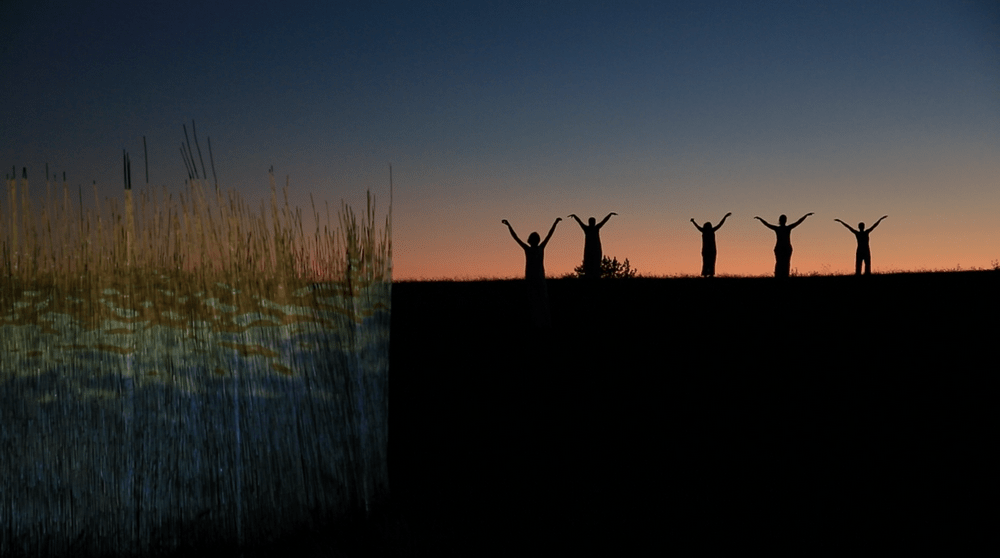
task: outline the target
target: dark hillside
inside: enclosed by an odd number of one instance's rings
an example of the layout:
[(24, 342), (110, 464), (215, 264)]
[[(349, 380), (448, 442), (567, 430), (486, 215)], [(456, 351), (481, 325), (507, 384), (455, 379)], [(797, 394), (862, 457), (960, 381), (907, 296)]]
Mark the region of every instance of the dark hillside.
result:
[(589, 285), (573, 280), (549, 280), (553, 331), (537, 332), (525, 324), (524, 285), (519, 281), (394, 284), (390, 397), (390, 474), (394, 499), (414, 508), (409, 529), (424, 536), (423, 544), (473, 555), (485, 546), (515, 551), (530, 543), (559, 549), (627, 551), (628, 547), (786, 543), (793, 533), (835, 540), (877, 533), (883, 538), (929, 536), (954, 526), (967, 534), (985, 527), (984, 519), (961, 513), (979, 498), (985, 432), (990, 421), (984, 389), (995, 370), (998, 273), (973, 272), (789, 279), (636, 279)]

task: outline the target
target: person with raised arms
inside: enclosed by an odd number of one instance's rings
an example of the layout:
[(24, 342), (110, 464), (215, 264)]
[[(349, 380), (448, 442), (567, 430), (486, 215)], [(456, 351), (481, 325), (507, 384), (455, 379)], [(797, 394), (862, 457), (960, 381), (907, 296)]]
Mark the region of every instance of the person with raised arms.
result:
[(540, 241), (540, 235), (536, 232), (530, 233), (527, 245), (519, 238), (513, 228), (507, 220), (503, 218), (502, 223), (507, 226), (511, 235), (524, 251), (526, 260), (525, 267), (525, 276), (528, 292), (530, 310), (536, 326), (541, 327), (546, 327), (550, 326), (550, 319), (544, 265), (544, 249), (562, 218), (557, 218), (544, 240)]
[(810, 212), (791, 225), (786, 225), (787, 217), (783, 213), (779, 218), (779, 225), (773, 225), (756, 215), (755, 219), (759, 220), (767, 227), (775, 232), (776, 236), (776, 244), (774, 249), (775, 259), (775, 278), (788, 278), (790, 271), (790, 263), (792, 252), (792, 246), (790, 240), (790, 231), (799, 225), (809, 216), (814, 214)]
[(591, 280), (600, 278), (600, 272), (603, 255), (599, 232), (611, 216), (618, 214), (614, 212), (610, 212), (599, 224), (594, 217), (589, 217), (589, 224), (585, 224), (574, 214), (570, 214), (569, 217), (573, 217), (581, 227), (585, 235), (585, 245), (583, 263), (583, 278)]
[(865, 269), (864, 275), (870, 275), (871, 261), (871, 255), (869, 242), (870, 238), (869, 233), (874, 230), (887, 215), (884, 215), (870, 227), (866, 231), (864, 222), (859, 222), (857, 230), (848, 225), (840, 219), (833, 219), (848, 229), (855, 235), (857, 242), (855, 275), (861, 275), (861, 268), (863, 262)]
[(702, 251), (703, 265), (701, 275), (704, 277), (714, 277), (715, 273), (715, 266), (717, 254), (715, 238), (715, 232), (721, 228), (728, 217), (732, 215), (730, 211), (721, 220), (717, 226), (713, 227), (711, 222), (705, 222), (703, 226), (699, 226), (697, 222), (692, 218), (691, 221), (694, 225), (702, 234)]

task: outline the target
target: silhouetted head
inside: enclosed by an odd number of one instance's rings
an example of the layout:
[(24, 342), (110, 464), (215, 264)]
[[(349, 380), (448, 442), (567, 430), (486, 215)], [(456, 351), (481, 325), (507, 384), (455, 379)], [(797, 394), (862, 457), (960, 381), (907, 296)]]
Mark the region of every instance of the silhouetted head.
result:
[(596, 220), (594, 217), (590, 217), (588, 221), (588, 222), (590, 226), (594, 226), (596, 224)]
[(783, 214), (779, 216), (779, 224), (783, 226), (786, 224), (787, 220), (787, 216)]
[(711, 222), (705, 222), (703, 226), (703, 228), (712, 228), (712, 226)]
[(534, 247), (539, 245), (540, 241), (540, 235), (536, 232), (532, 232), (528, 238), (528, 244)]
[(863, 222), (859, 222), (858, 226), (858, 230), (863, 231), (865, 230), (865, 223)]

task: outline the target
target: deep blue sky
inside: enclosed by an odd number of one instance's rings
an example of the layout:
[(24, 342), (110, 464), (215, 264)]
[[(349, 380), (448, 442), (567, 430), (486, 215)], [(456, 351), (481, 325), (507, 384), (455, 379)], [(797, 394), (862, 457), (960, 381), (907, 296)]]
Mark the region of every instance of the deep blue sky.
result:
[[(272, 164), (281, 182), (290, 174), (293, 203), (308, 209), (308, 192), (336, 207), (342, 198), (360, 209), (366, 188), (387, 203), (389, 162), (395, 171), (394, 240), (396, 277), (518, 276), (524, 258), (499, 221), (507, 217), (524, 239), (533, 229), (545, 233), (555, 217), (618, 214), (602, 232), (606, 254), (629, 259), (638, 270), (657, 274), (698, 273), (700, 237), (687, 219), (716, 221), (729, 210), (735, 214), (719, 233), (719, 273), (768, 273), (774, 236), (752, 218), (816, 213), (793, 235), (799, 272), (848, 270), (853, 264), (853, 237), (831, 219), (856, 223), (890, 215), (872, 239), (876, 270), (986, 266), (999, 257), (1000, 168), (1000, 3), (987, 1), (787, 2), (243, 2), (238, 9), (216, 2), (131, 2), (65, 3), (5, 1), (0, 66), (5, 85), (0, 108), (0, 165), (29, 167), (29, 178), (43, 179), (45, 162), (74, 186), (98, 181), (103, 195), (120, 195), (120, 150), (132, 153), (134, 183), (142, 182), (142, 136), (148, 137), (151, 184), (180, 190), (186, 175), (179, 151), (183, 124), (196, 121), (205, 163), (210, 135), (220, 182), (253, 200), (267, 193), (267, 170)], [(561, 276), (580, 262), (584, 237), (571, 221), (562, 222), (546, 252), (547, 272)]]

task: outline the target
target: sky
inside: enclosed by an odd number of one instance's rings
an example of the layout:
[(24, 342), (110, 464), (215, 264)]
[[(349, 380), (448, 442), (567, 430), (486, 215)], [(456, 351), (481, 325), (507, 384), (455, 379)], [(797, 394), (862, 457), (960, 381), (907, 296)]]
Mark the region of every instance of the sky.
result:
[(617, 212), (600, 232), (605, 256), (626, 260), (644, 276), (697, 275), (701, 267), (701, 236), (689, 220), (717, 223), (728, 211), (733, 213), (717, 234), (719, 274), (762, 275), (773, 272), (774, 234), (753, 218), (810, 217), (793, 232), (792, 269), (800, 274), (853, 272), (855, 239), (835, 218), (853, 225), (889, 215), (872, 235), (873, 272), (993, 267), (1000, 258), (1000, 7), (995, 1), (675, 2), (294, 2), (141, 2), (62, 2), (3, 0), (0, 113), (0, 169), (27, 168), (33, 189), (45, 179), (45, 165), (73, 186), (97, 184), (102, 197), (122, 197), (122, 149), (131, 154), (134, 188), (141, 188), (147, 161), (152, 186), (182, 192), (187, 174), (179, 149), (194, 121), (206, 162), (209, 136), (220, 187), (238, 190), (253, 206), (270, 197), (268, 169), (290, 187), (291, 204), (311, 215), (309, 194), (336, 209), (342, 201), (363, 212), (366, 191), (372, 191), (381, 216), (388, 210), (391, 166), (394, 279), (469, 279), (524, 276), (524, 255), (500, 221), (507, 218), (523, 240), (534, 230), (544, 235), (557, 217), (563, 217), (544, 253), (549, 277), (565, 275), (582, 262), (584, 235), (568, 214), (598, 218)]

